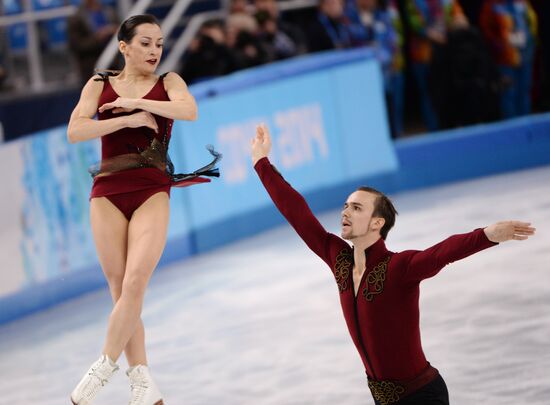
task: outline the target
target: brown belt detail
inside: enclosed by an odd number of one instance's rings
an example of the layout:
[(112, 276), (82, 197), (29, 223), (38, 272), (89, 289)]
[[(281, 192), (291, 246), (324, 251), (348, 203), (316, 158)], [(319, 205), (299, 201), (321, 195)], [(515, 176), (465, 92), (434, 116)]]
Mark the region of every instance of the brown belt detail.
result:
[(416, 391), (436, 378), (439, 374), (438, 370), (433, 367), (428, 363), (428, 365), (418, 376), (411, 380), (405, 381), (379, 381), (368, 378), (368, 385), (374, 399), (378, 401), (382, 405), (388, 405), (393, 404)]

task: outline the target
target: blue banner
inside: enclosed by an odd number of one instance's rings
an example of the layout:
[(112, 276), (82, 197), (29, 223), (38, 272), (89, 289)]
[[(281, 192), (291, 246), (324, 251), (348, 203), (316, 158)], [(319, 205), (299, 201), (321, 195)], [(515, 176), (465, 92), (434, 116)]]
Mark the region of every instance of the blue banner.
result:
[(270, 127), (273, 139), (271, 160), (298, 190), (307, 192), (359, 178), (397, 170), (398, 164), (389, 135), (380, 70), (375, 60), (364, 59), (344, 65), (340, 65), (294, 77), (282, 78), (226, 95), (199, 100), (200, 119), (192, 123), (178, 123), (174, 128), (174, 137), (184, 138), (182, 153), (189, 168), (204, 165), (206, 156), (202, 145), (211, 143), (225, 155), (221, 163), (222, 179), (209, 186), (193, 188), (189, 195), (193, 228), (198, 229), (270, 204), (268, 196), (262, 189), (253, 171), (250, 158), (250, 141), (258, 124), (264, 122)]

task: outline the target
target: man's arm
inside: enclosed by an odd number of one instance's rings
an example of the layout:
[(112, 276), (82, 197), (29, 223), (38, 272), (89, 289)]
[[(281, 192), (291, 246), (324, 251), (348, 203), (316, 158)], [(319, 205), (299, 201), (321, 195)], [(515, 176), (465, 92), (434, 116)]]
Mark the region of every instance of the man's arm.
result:
[(454, 235), (439, 243), (423, 251), (411, 252), (402, 252), (410, 255), (405, 274), (406, 279), (412, 281), (419, 281), (433, 276), (438, 273), (441, 269), (450, 263), (464, 258), (502, 242), (513, 240), (525, 240), (530, 236), (534, 235), (535, 229), (528, 223), (517, 221), (506, 221), (493, 224), (483, 229), (477, 229), (472, 232), (464, 234)]
[(268, 129), (265, 125), (257, 126), (256, 132), (256, 136), (252, 141), (252, 158), (255, 170), (274, 203), (281, 213), (313, 252), (323, 259), (326, 263), (330, 265), (328, 250), (328, 246), (330, 238), (335, 236), (327, 232), (315, 217), (303, 197), (287, 183), (277, 170), (272, 166), (268, 159), (268, 155), (271, 148), (271, 140)]

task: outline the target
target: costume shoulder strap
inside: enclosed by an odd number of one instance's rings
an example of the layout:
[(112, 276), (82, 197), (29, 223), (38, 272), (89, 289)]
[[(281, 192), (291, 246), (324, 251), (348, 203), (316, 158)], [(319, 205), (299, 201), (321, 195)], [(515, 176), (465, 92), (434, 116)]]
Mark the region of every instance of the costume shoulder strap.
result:
[(94, 74), (100, 77), (94, 79), (94, 81), (102, 81), (104, 82), (108, 80), (109, 75), (103, 72), (98, 72)]
[(108, 81), (108, 78), (112, 76), (117, 76), (120, 72), (121, 71), (111, 70), (100, 70), (102, 71), (97, 71), (96, 70), (95, 75), (101, 76), (99, 78), (95, 78), (94, 81), (104, 81), (102, 82)]

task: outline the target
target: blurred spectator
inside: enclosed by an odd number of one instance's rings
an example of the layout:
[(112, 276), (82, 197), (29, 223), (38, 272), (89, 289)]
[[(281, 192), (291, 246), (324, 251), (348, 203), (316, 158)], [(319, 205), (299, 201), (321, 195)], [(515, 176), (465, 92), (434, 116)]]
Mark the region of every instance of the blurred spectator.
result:
[(380, 32), (383, 28), (383, 23), (380, 23), (380, 14), (382, 7), (377, 0), (348, 0), (345, 4), (345, 15), (349, 22), (349, 28), (351, 35), (353, 45), (372, 45), (376, 42), (377, 31)]
[(499, 117), (499, 104), (498, 100), (499, 88), (499, 71), (488, 50), (482, 36), (477, 29), (470, 27), (450, 31), (447, 36), (447, 43), (437, 52), (433, 56), (430, 77), (430, 88), (441, 129), (457, 127), (495, 120)]
[(229, 4), (228, 13), (231, 14), (250, 14), (247, 0), (230, 0)]
[(93, 75), (95, 64), (111, 37), (117, 32), (118, 22), (114, 11), (111, 7), (103, 6), (99, 0), (82, 0), (77, 12), (68, 19), (68, 26), (67, 31), (70, 49), (76, 57), (82, 81), (86, 81)]
[(486, 0), (480, 18), (480, 25), (500, 70), (502, 76), (501, 111), (503, 119), (530, 113), (531, 109), (531, 91), (533, 67), (533, 61), (537, 28), (537, 21), (535, 13), (527, 0)]
[(470, 22), (472, 26), (478, 26), (480, 13), (484, 0), (460, 0), (460, 4), (463, 11), (467, 18)]
[(197, 36), (192, 42), (187, 53), (181, 74), (186, 82), (191, 83), (228, 74), (237, 69), (235, 56), (231, 49), (226, 45), (226, 36), (222, 21), (207, 21), (201, 28)]
[(6, 82), (6, 78), (8, 77), (8, 71), (9, 69), (7, 68), (6, 61), (8, 53), (7, 48), (8, 46), (6, 42), (0, 42), (0, 91), (7, 90), (5, 89), (9, 86), (5, 86)]
[(296, 47), (296, 54), (302, 54), (307, 52), (307, 42), (303, 31), (298, 27), (296, 25), (286, 21), (281, 16), (278, 5), (277, 0), (255, 0), (254, 4), (257, 13), (265, 11), (276, 21), (278, 31), (282, 32), (292, 40)]
[(538, 30), (539, 44), (539, 54), (540, 56), (537, 68), (538, 78), (538, 86), (535, 82), (533, 88), (538, 92), (536, 93), (539, 109), (545, 111), (550, 111), (550, 1), (546, 0), (531, 0), (531, 4), (535, 10), (537, 16), (539, 31)]
[(263, 44), (268, 54), (268, 60), (280, 60), (292, 57), (298, 54), (298, 48), (292, 39), (285, 33), (279, 29), (277, 20), (272, 15), (266, 11), (258, 11), (255, 15), (259, 28), (258, 37)]
[(433, 105), (429, 90), (428, 80), (433, 54), (440, 48), (446, 44), (448, 33), (453, 30), (468, 27), (468, 22), (457, 0), (406, 0), (406, 8), (411, 29), (410, 46), (411, 67), (417, 83), (420, 99), (420, 104), (425, 123), (430, 131), (438, 129), (438, 120)]
[(0, 90), (3, 89), (4, 82), (7, 76), (7, 72), (6, 70), (0, 62)]
[(346, 8), (346, 14), (350, 21), (353, 40), (355, 44), (367, 44), (374, 47), (383, 68), (386, 92), (388, 103), (392, 133), (394, 137), (401, 135), (403, 130), (404, 100), (404, 67), (403, 44), (403, 26), (396, 3), (392, 0), (356, 0), (356, 4), (350, 3)]
[(334, 49), (342, 49), (352, 47), (352, 38), (348, 18), (344, 15), (343, 0), (319, 0), (319, 10), (315, 19), (310, 23), (307, 31), (308, 45), (309, 50), (313, 52)]
[(256, 66), (269, 62), (269, 56), (267, 51), (257, 36), (258, 30), (258, 25), (255, 19), (250, 15), (242, 13), (238, 13), (229, 15), (226, 20), (227, 36), (227, 44), (232, 50), (235, 56), (236, 66), (240, 69)]

